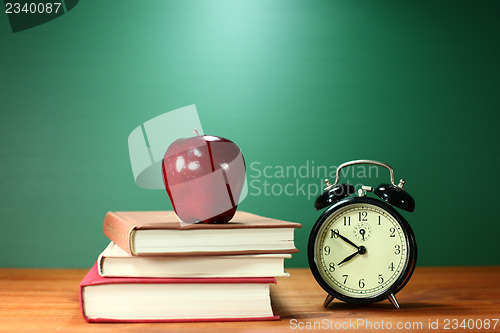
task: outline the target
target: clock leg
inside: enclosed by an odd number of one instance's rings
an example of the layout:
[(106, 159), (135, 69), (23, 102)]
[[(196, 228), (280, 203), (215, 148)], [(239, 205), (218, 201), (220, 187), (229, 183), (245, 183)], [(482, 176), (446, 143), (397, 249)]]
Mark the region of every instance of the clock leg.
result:
[(400, 306), (394, 294), (390, 294), (388, 297), (389, 300), (393, 306), (397, 309), (401, 308), (400, 307)]
[(331, 305), (334, 299), (334, 297), (329, 294), (328, 294), (323, 304), (324, 307), (327, 308)]

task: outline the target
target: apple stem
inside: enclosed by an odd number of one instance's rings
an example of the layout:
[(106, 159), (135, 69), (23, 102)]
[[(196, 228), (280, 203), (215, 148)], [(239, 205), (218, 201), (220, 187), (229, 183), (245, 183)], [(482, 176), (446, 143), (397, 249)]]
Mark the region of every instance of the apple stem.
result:
[(197, 136), (199, 136), (199, 134), (197, 130), (198, 129), (193, 129), (193, 133)]

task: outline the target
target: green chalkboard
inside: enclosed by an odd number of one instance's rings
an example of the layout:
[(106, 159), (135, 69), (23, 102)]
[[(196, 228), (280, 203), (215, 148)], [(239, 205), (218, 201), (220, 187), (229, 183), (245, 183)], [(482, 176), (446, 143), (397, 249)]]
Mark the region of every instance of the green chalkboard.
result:
[[(7, 16), (0, 13), (0, 150), (1, 200), (0, 267), (89, 267), (108, 243), (101, 229), (104, 216), (108, 210), (163, 210), (172, 208), (165, 191), (140, 189), (134, 182), (128, 154), (127, 139), (130, 132), (145, 121), (170, 110), (196, 103), (205, 133), (227, 137), (240, 145), (248, 166), (249, 194), (239, 208), (258, 214), (299, 222), (304, 226), (295, 234), (300, 252), (285, 264), (289, 267), (307, 267), (306, 250), (308, 234), (319, 214), (312, 207), (324, 176), (344, 161), (358, 158), (379, 160), (394, 166), (397, 178), (406, 178), (406, 188), (416, 201), (415, 213), (403, 213), (414, 229), (419, 247), (418, 265), (500, 265), (497, 246), (500, 224), (497, 219), (498, 194), (500, 82), (499, 1), (231, 1), (94, 1), (81, 2), (66, 14), (43, 25), (12, 34)], [(355, 169), (345, 177), (354, 184), (376, 185), (389, 180), (385, 169)]]

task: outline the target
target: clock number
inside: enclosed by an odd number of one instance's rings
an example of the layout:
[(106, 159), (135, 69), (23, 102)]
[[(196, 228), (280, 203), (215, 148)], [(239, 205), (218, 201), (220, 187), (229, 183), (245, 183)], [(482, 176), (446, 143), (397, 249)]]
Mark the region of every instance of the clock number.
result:
[(330, 261), (329, 266), (328, 270), (331, 272), (334, 272), (335, 271), (335, 267), (333, 262), (331, 262)]
[(342, 276), (344, 279), (344, 284), (346, 284), (348, 277), (348, 275), (342, 275)]
[(358, 284), (361, 289), (363, 289), (365, 286), (364, 279), (360, 279)]
[(401, 253), (401, 246), (399, 245), (395, 245), (395, 252), (394, 252), (396, 255)]
[(367, 221), (367, 212), (360, 212), (358, 213), (359, 215), (359, 221)]
[(379, 214), (378, 219), (378, 225), (381, 225), (381, 217)]
[(337, 229), (332, 229), (330, 230), (331, 232), (331, 238), (338, 238), (339, 232), (339, 230)]
[(330, 247), (329, 246), (325, 246), (324, 249), (324, 253), (325, 255), (329, 255), (331, 251)]
[(391, 237), (395, 237), (395, 228), (393, 227), (389, 229), (391, 233), (390, 236)]
[(387, 267), (392, 271), (394, 271), (394, 264), (392, 261), (391, 264)]
[(343, 218), (344, 222), (344, 226), (349, 226), (351, 225), (350, 221), (350, 217), (345, 217)]
[(378, 283), (381, 284), (385, 281), (384, 280), (381, 273), (380, 275), (379, 273), (378, 278)]

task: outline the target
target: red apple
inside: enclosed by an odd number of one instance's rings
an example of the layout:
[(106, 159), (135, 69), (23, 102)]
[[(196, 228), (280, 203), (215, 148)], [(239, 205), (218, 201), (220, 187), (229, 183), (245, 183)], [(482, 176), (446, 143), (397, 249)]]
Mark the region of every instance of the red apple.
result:
[(181, 220), (186, 223), (194, 223), (202, 221), (206, 223), (227, 223), (235, 214), (245, 180), (245, 162), (240, 148), (233, 142), (224, 138), (208, 135), (199, 136), (195, 130), (196, 136), (176, 140), (168, 148), (163, 158), (162, 169), (164, 184), (175, 211)]

